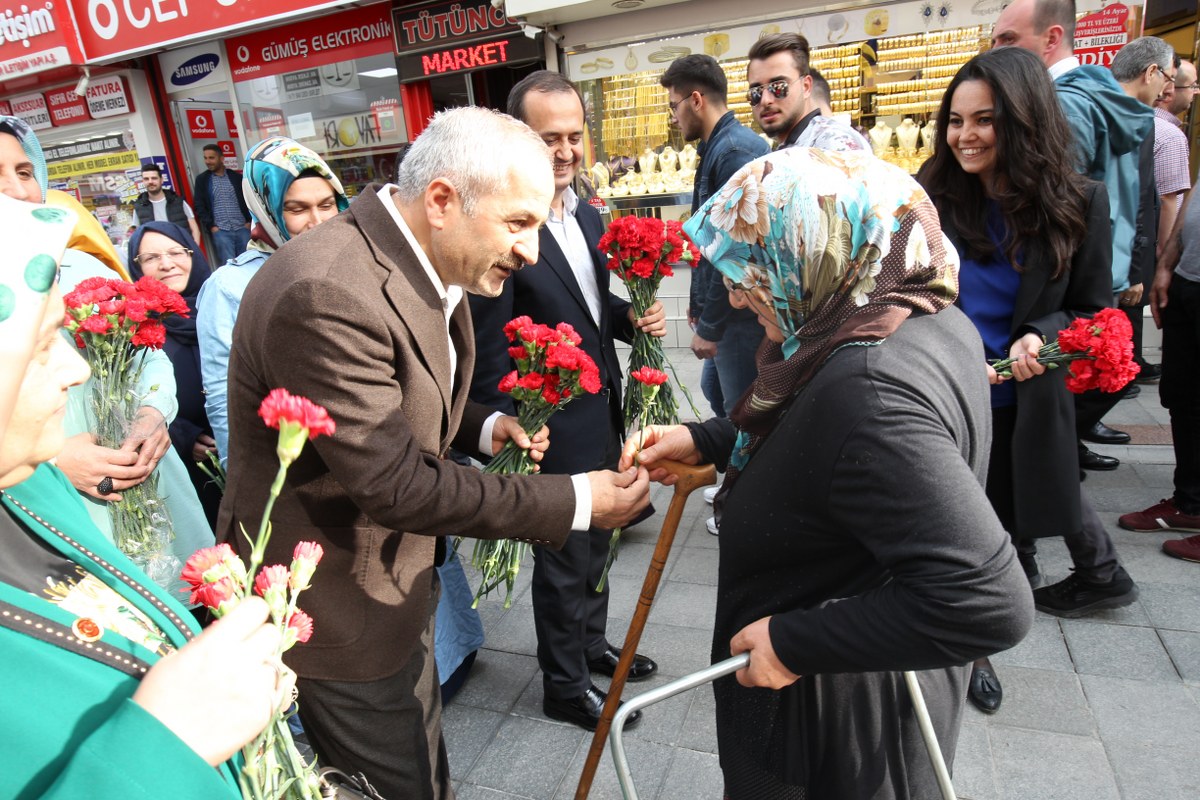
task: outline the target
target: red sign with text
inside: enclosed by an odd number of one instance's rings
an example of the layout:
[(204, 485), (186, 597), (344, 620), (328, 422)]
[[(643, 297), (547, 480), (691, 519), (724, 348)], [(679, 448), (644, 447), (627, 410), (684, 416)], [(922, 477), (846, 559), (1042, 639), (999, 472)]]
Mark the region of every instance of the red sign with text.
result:
[(284, 120), (282, 114), (279, 110), (269, 109), (254, 109), (255, 121), (261, 137), (265, 138), (270, 136), (281, 135), (285, 133), (285, 129)]
[(243, 81), (372, 56), (391, 53), (393, 45), (391, 11), (388, 3), (354, 9), (289, 25), (285, 28), (252, 33), (227, 40), (226, 47), (234, 80)]
[(1129, 40), (1128, 22), (1129, 18), (1129, 8), (1121, 4), (1113, 4), (1100, 11), (1082, 17), (1076, 24), (1074, 39), (1074, 51), (1081, 64), (1088, 64), (1110, 67), (1116, 54)]
[(11, 110), (11, 106), (8, 101), (0, 100), (0, 115), (8, 116), (12, 116)]
[(83, 62), (66, 0), (46, 0), (36, 3), (25, 0), (0, 0), (0, 20), (4, 21), (0, 31), (0, 81), (41, 72)]
[(230, 136), (237, 138), (240, 138), (237, 123), (237, 117), (234, 111), (230, 110), (225, 111), (227, 127)]
[(217, 138), (217, 133), (213, 116), (216, 111), (205, 109), (186, 110), (186, 116), (189, 129), (193, 138)]
[(83, 121), (90, 120), (86, 98), (79, 96), (71, 89), (64, 88), (44, 93), (52, 124), (56, 127)]
[(310, 0), (69, 0), (80, 28), (79, 37), (89, 61), (136, 55), (247, 26), (266, 27), (302, 12), (335, 7), (338, 2), (314, 2)]

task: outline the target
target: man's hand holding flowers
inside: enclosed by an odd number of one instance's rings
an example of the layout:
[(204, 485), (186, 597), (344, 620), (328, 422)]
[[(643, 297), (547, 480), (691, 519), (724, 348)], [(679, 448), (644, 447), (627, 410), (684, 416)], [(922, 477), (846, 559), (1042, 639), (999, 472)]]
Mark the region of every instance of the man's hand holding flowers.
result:
[(658, 338), (665, 337), (667, 330), (665, 309), (661, 301), (656, 299), (643, 316), (638, 318), (633, 307), (628, 310), (628, 316), (636, 330), (647, 335)]
[[(491, 440), (492, 448), (491, 452), (493, 456), (498, 455), (508, 441), (513, 441), (516, 446), (529, 452), (530, 458), (535, 462), (540, 461), (549, 446), (549, 428), (545, 425), (531, 437), (521, 428), (518, 417), (506, 415), (497, 418), (492, 430)], [(535, 465), (535, 472), (539, 470)]]

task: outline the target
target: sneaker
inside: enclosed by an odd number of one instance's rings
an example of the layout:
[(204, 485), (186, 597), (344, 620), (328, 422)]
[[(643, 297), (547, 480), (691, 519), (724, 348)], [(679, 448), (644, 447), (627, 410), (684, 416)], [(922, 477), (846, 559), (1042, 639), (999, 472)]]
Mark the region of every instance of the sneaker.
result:
[(708, 504), (713, 505), (714, 499), (720, 488), (719, 486), (713, 486), (707, 487), (703, 490), (703, 495), (704, 501)]
[(1108, 583), (1094, 583), (1083, 578), (1078, 572), (1074, 572), (1060, 582), (1033, 590), (1036, 610), (1060, 617), (1076, 618), (1104, 609), (1113, 609), (1127, 606), (1138, 598), (1138, 588), (1123, 568), (1119, 567), (1116, 575)]
[(1175, 505), (1173, 499), (1163, 499), (1157, 504), (1145, 510), (1122, 515), (1118, 521), (1120, 527), (1130, 531), (1141, 532), (1176, 531), (1191, 533), (1200, 533), (1200, 515), (1189, 515), (1181, 513)]
[(718, 523), (715, 516), (707, 519), (706, 524), (707, 531), (712, 535), (717, 536), (718, 534)]
[(1163, 542), (1162, 549), (1168, 555), (1186, 561), (1200, 563), (1200, 534), (1182, 539)]

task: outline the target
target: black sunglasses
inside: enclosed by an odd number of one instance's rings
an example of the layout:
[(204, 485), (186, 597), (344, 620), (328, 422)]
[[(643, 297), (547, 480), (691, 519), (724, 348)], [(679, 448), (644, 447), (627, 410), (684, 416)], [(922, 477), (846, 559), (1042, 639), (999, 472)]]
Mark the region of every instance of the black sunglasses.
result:
[(749, 103), (752, 107), (757, 106), (761, 101), (763, 96), (764, 90), (769, 90), (773, 97), (777, 99), (783, 99), (788, 96), (791, 84), (803, 79), (804, 75), (792, 80), (780, 79), (772, 80), (764, 86), (754, 86), (750, 88), (747, 95)]

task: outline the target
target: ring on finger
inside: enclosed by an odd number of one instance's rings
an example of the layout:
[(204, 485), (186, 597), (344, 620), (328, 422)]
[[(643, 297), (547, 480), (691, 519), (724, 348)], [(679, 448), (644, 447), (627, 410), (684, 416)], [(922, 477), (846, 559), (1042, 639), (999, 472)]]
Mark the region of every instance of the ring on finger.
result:
[(98, 493), (104, 495), (112, 493), (114, 489), (112, 477), (105, 477), (97, 484), (96, 488)]

